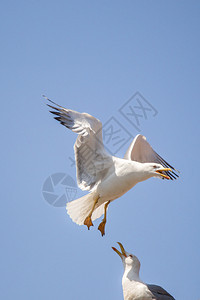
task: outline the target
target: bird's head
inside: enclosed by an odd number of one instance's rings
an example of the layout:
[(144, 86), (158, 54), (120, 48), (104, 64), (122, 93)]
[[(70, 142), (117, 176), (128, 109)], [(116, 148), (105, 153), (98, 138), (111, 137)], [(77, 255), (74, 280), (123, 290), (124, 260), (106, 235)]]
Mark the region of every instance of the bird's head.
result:
[(172, 179), (169, 175), (171, 174), (168, 172), (172, 171), (171, 168), (164, 168), (161, 164), (155, 163), (145, 163), (145, 170), (153, 177), (157, 177), (163, 179), (168, 179), (168, 180)]
[(122, 260), (124, 267), (124, 268), (129, 267), (129, 268), (133, 268), (137, 274), (139, 274), (140, 266), (140, 262), (138, 258), (134, 255), (129, 253), (126, 251), (125, 250), (123, 246), (119, 241), (118, 243), (120, 247), (121, 251), (121, 252), (114, 247), (111, 248), (119, 255)]

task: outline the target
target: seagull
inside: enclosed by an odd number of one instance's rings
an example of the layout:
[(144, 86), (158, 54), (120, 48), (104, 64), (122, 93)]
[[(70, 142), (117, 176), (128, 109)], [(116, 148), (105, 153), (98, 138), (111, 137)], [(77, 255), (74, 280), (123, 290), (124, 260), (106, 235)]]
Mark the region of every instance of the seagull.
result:
[(67, 109), (61, 106), (44, 96), (51, 104), (46, 104), (51, 108), (50, 112), (55, 116), (54, 118), (67, 128), (78, 134), (74, 147), (76, 166), (76, 170), (77, 182), (80, 189), (90, 191), (87, 195), (67, 203), (66, 208), (69, 215), (74, 222), (79, 225), (86, 225), (89, 229), (93, 225), (93, 221), (100, 217), (104, 214), (104, 217), (98, 228), (102, 235), (105, 235), (105, 227), (107, 216), (108, 205), (114, 200), (120, 197), (133, 187), (138, 183), (152, 177), (156, 177), (168, 180), (172, 180), (178, 177), (176, 170), (154, 151), (143, 135), (138, 134), (131, 143), (123, 159), (111, 155), (104, 149), (102, 134), (102, 123), (97, 119), (87, 113), (80, 113), (73, 110)]
[(173, 296), (172, 296), (165, 290), (161, 287), (156, 285), (148, 284), (144, 283), (140, 278), (139, 276), (140, 266), (140, 262), (138, 258), (136, 256), (125, 251), (123, 246), (122, 244), (118, 242), (119, 246), (120, 246), (121, 252), (119, 251), (114, 247), (111, 248), (121, 257), (124, 268), (124, 273), (122, 279), (122, 284), (123, 290), (124, 300), (134, 300), (138, 299), (145, 300), (170, 300), (174, 299), (175, 300)]

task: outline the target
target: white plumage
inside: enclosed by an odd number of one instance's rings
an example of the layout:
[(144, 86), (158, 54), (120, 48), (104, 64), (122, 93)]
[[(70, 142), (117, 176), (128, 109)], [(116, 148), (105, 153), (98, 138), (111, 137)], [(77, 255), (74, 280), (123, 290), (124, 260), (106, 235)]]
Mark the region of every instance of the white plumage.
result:
[(176, 170), (164, 160), (155, 152), (147, 141), (145, 137), (141, 135), (137, 135), (126, 152), (124, 159), (119, 158), (109, 155), (104, 148), (102, 137), (102, 123), (97, 119), (86, 113), (79, 113), (75, 111), (63, 108), (47, 98), (47, 99), (58, 107), (47, 105), (54, 110), (50, 112), (57, 116), (54, 118), (59, 121), (63, 125), (78, 134), (74, 147), (76, 163), (77, 179), (78, 185), (81, 189), (90, 191), (90, 193), (81, 198), (68, 203), (66, 207), (69, 215), (74, 222), (80, 225), (86, 224), (89, 228), (93, 225), (92, 220), (99, 218), (104, 212), (104, 219), (98, 228), (104, 236), (104, 229), (106, 221), (106, 212), (108, 204), (112, 201), (118, 198), (131, 189), (134, 185), (151, 177), (158, 177), (164, 179), (175, 179), (179, 176), (174, 172)]
[(118, 243), (121, 249), (121, 252), (119, 251), (114, 247), (112, 247), (115, 252), (121, 257), (124, 269), (124, 273), (122, 279), (122, 284), (123, 290), (124, 300), (175, 300), (168, 292), (161, 287), (156, 285), (148, 284), (144, 283), (140, 278), (139, 274), (140, 268), (140, 262), (136, 256), (125, 251), (123, 245), (120, 243)]

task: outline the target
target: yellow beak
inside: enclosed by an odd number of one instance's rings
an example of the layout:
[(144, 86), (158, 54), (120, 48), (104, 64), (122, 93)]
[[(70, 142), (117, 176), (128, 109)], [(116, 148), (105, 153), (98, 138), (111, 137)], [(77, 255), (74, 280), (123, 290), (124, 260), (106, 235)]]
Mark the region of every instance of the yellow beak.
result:
[(172, 171), (171, 168), (162, 168), (164, 169), (157, 170), (156, 173), (157, 173), (163, 177), (169, 180), (170, 178), (170, 177), (162, 173), (164, 170), (164, 172), (168, 171)]
[(117, 242), (119, 245), (122, 253), (119, 253), (121, 252), (114, 247), (111, 248), (122, 258), (122, 256), (128, 257), (127, 256), (125, 250), (123, 246), (120, 242)]

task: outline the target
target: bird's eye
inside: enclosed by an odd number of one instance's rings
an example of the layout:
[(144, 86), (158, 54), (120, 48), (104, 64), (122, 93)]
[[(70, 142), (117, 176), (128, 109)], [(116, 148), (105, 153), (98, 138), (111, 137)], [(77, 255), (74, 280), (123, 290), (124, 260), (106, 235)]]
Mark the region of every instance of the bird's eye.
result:
[(133, 255), (131, 254), (130, 253), (129, 257), (133, 258)]
[(155, 166), (154, 164), (153, 168), (157, 168), (156, 164)]

